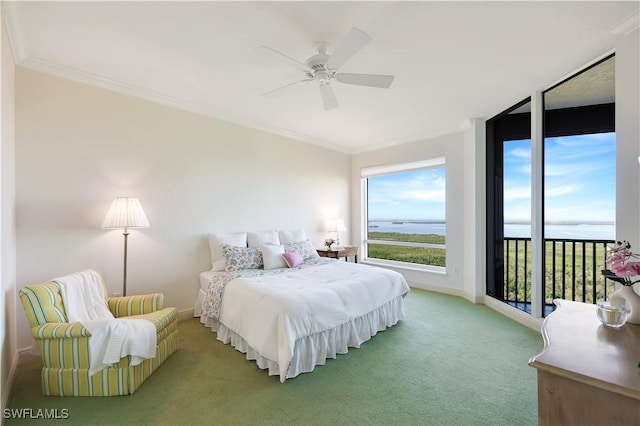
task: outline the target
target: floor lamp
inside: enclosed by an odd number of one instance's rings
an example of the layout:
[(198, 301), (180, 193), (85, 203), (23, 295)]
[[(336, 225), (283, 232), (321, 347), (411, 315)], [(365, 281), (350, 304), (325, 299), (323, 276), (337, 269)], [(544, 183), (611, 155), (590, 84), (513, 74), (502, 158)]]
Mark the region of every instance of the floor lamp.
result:
[(123, 296), (126, 296), (127, 264), (127, 240), (129, 233), (127, 228), (147, 228), (150, 226), (138, 198), (124, 197), (116, 197), (113, 201), (105, 217), (102, 227), (104, 229), (118, 229), (123, 228), (124, 244), (124, 263), (123, 286)]

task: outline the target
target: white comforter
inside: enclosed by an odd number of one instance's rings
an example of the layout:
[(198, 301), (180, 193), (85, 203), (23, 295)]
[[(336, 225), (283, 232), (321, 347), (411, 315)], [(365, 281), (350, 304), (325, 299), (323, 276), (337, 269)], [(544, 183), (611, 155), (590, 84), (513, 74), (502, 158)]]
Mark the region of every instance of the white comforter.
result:
[(328, 330), (357, 318), (409, 292), (409, 287), (403, 276), (396, 272), (371, 266), (340, 261), (335, 261), (304, 269), (287, 271), (280, 274), (235, 279), (226, 285), (220, 311), (220, 322), (243, 338), (249, 345), (263, 356), (278, 363), (281, 378), (285, 376), (293, 354), (295, 343), (299, 338)]

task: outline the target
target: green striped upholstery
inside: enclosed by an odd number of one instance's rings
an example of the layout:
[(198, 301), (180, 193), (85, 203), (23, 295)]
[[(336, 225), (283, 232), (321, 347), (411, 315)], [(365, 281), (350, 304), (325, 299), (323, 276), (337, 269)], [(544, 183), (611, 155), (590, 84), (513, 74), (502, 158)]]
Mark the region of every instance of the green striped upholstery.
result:
[(23, 304), (31, 327), (48, 323), (64, 323), (68, 321), (59, 289), (58, 284), (49, 282), (41, 285), (24, 287), (21, 291), (20, 296)]
[(163, 308), (164, 297), (163, 294), (157, 293), (159, 294), (154, 294), (138, 296), (130, 296), (110, 298), (108, 299), (109, 310), (113, 313), (115, 317), (119, 317), (137, 315), (150, 313), (159, 310)]
[(115, 317), (122, 317), (146, 319), (155, 325), (157, 333), (156, 357), (130, 367), (130, 357), (122, 358), (118, 364), (100, 371), (92, 376), (88, 375), (89, 367), (89, 331), (79, 323), (68, 323), (59, 287), (55, 282), (48, 282), (43, 284), (27, 286), (21, 289), (19, 293), (23, 305), (34, 337), (39, 347), (43, 362), (42, 377), (43, 395), (75, 396), (111, 396), (132, 394), (178, 347), (178, 335), (177, 326), (178, 312), (176, 308), (163, 308), (163, 294), (140, 295), (107, 299), (109, 308)]

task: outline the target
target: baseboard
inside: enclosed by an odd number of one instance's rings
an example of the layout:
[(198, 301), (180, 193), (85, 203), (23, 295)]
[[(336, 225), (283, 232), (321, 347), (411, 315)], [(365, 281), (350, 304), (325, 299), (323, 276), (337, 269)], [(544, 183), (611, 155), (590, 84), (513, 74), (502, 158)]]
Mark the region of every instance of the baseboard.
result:
[(454, 289), (447, 287), (439, 286), (421, 282), (412, 281), (408, 281), (409, 287), (430, 291), (462, 297), (463, 295), (461, 289)]
[(12, 387), (13, 382), (20, 360), (19, 361), (20, 355), (17, 350), (14, 354), (12, 362), (8, 373), (6, 382), (4, 388), (5, 391), (2, 392), (2, 400), (1, 402), (3, 411), (7, 406)]
[(492, 297), (484, 295), (483, 303), (492, 309), (498, 312), (519, 323), (539, 332), (541, 328), (542, 319), (533, 317), (530, 315), (522, 311), (497, 300)]
[(483, 304), (509, 318), (536, 331), (540, 331), (542, 322), (542, 319), (534, 317), (520, 310), (499, 301), (489, 296), (483, 295), (477, 296), (473, 294), (465, 292), (461, 289), (453, 289), (446, 287), (432, 285), (420, 282), (410, 281), (409, 283), (410, 287), (461, 297), (475, 304)]
[[(30, 347), (26, 347), (18, 349), (18, 365), (31, 360), (35, 359), (40, 358), (40, 354), (38, 350), (37, 346)], [(34, 344), (35, 345), (35, 341)]]
[(194, 316), (194, 310), (195, 309), (192, 308), (188, 309), (180, 310), (178, 316), (178, 321), (182, 321), (193, 318)]
[(463, 291), (462, 297), (474, 304), (484, 304), (484, 295), (476, 295), (476, 294), (465, 291)]

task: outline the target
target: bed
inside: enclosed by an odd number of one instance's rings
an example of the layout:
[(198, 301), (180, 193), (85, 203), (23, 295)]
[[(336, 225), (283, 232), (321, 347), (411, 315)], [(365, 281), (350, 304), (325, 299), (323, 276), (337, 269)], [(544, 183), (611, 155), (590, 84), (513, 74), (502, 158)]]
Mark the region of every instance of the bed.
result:
[[(348, 352), (349, 347), (358, 347), (380, 331), (392, 326), (404, 318), (404, 296), (410, 291), (406, 280), (397, 272), (371, 266), (318, 257), (308, 251), (302, 262), (291, 267), (287, 265), (266, 268), (268, 256), (264, 255), (265, 267), (223, 271), (217, 270), (200, 273), (200, 289), (194, 312), (202, 324), (216, 332), (218, 340), (231, 345), (271, 375), (278, 375), (281, 382), (314, 369), (316, 365), (324, 365), (326, 360)], [(280, 250), (292, 249), (285, 244)]]

